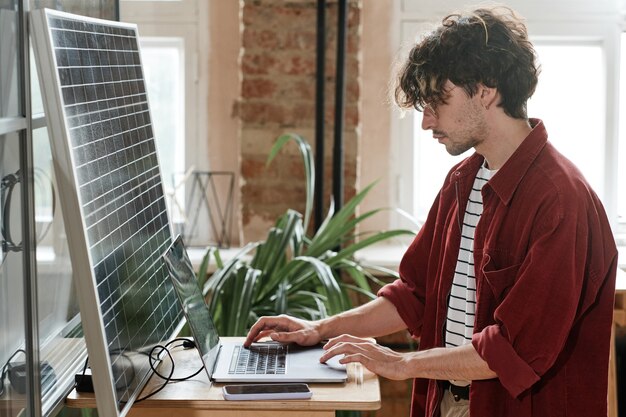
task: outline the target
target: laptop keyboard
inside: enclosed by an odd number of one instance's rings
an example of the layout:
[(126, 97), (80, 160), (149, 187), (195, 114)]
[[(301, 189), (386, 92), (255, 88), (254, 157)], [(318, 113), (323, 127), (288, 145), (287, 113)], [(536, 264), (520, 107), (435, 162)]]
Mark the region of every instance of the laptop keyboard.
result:
[(281, 374), (285, 374), (286, 368), (286, 362), (287, 346), (279, 344), (269, 344), (267, 345), (254, 345), (247, 349), (239, 346), (236, 346), (231, 359), (229, 374), (255, 374), (260, 375)]

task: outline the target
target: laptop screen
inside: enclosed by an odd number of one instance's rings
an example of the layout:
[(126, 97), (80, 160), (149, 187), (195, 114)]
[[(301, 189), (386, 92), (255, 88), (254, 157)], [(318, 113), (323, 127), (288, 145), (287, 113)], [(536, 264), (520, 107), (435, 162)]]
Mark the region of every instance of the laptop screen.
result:
[(207, 372), (210, 379), (219, 349), (219, 337), (198, 283), (194, 270), (180, 235), (179, 234), (163, 256), (169, 271), (173, 286), (184, 311), (189, 326), (193, 335)]

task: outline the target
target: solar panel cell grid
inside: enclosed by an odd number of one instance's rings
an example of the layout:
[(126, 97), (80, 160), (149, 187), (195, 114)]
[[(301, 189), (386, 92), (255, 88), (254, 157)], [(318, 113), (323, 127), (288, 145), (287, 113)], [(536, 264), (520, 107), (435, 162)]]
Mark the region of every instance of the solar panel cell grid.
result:
[(62, 104), (68, 143), (64, 144), (69, 149), (75, 181), (74, 195), (69, 196), (77, 199), (80, 207), (84, 235), (91, 262), (93, 286), (98, 298), (98, 309), (102, 319), (115, 388), (116, 408), (122, 411), (127, 400), (137, 395), (137, 384), (144, 380), (149, 371), (147, 354), (151, 346), (171, 337), (183, 317), (160, 256), (168, 247), (171, 237), (143, 75), (136, 29), (132, 26), (54, 13), (48, 15), (50, 54), (55, 58), (59, 85), (57, 89)]

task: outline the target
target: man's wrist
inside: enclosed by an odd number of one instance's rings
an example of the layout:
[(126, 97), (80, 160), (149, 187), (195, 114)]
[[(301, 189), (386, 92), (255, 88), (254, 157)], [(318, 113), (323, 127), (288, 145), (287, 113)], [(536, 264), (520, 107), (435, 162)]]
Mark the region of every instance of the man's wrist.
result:
[(333, 325), (334, 317), (329, 317), (327, 318), (321, 319), (313, 323), (319, 336), (321, 341), (329, 339), (336, 336), (333, 331)]

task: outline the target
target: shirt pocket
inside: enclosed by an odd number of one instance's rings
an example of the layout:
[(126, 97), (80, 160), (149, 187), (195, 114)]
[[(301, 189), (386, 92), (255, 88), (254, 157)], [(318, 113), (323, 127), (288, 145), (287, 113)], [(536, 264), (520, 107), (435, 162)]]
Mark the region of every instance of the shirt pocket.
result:
[(494, 298), (499, 304), (506, 296), (511, 288), (515, 283), (520, 268), (522, 264), (518, 263), (510, 266), (500, 267), (489, 254), (485, 254), (483, 261), (481, 270), (486, 284), (490, 288)]

